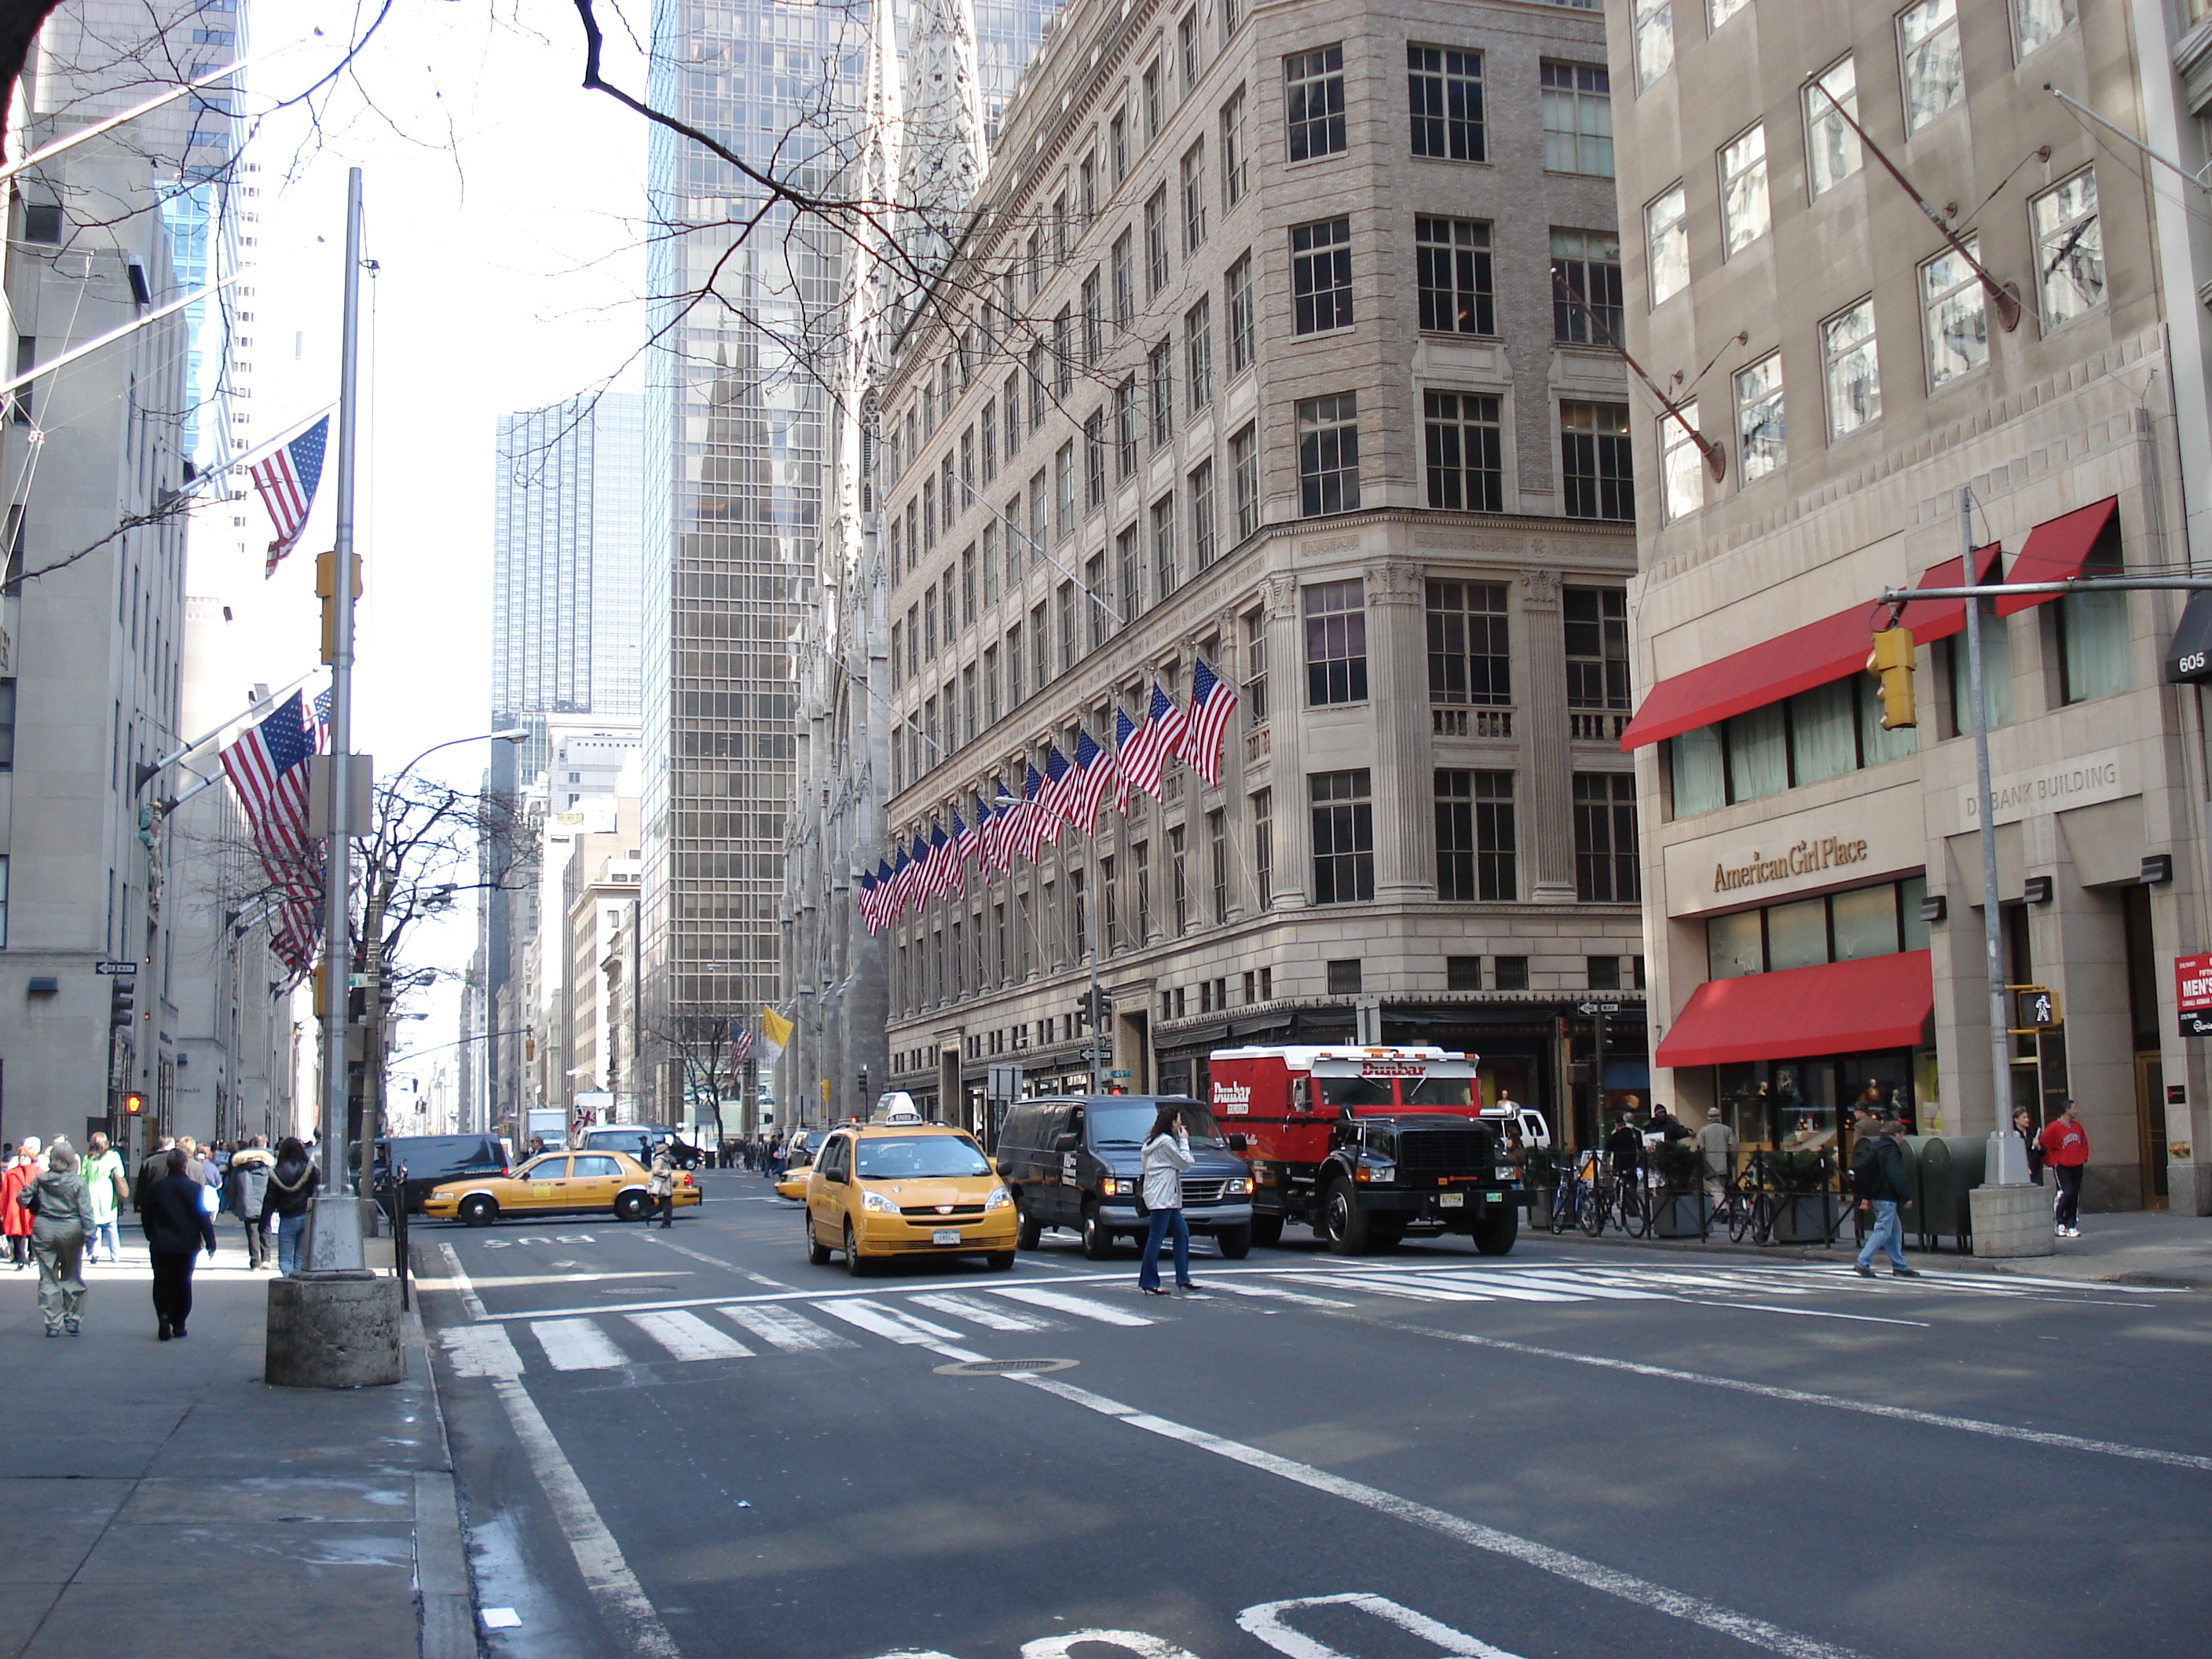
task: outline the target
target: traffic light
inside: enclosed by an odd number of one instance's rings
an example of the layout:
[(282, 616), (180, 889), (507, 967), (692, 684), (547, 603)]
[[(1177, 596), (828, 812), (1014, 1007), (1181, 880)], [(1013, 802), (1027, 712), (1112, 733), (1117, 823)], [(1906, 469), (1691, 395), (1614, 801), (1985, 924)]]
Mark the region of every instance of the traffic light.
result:
[[(315, 591), (322, 604), (322, 661), (327, 665), (334, 663), (337, 656), (337, 552), (328, 551), (315, 556)], [(358, 600), (362, 594), (362, 558), (357, 553), (350, 557), (352, 597)]]
[(118, 975), (110, 980), (111, 992), (111, 1027), (128, 1027), (133, 1024), (135, 1018), (135, 975)]
[(1882, 708), (1880, 724), (1885, 730), (1911, 727), (1917, 726), (1913, 680), (1915, 644), (1912, 631), (1899, 625), (1874, 634), (1872, 651), (1867, 661), (1867, 672), (1877, 677)]
[(144, 1095), (136, 1091), (125, 1093), (123, 1099), (123, 1112), (127, 1116), (136, 1116), (143, 1114), (144, 1104)]

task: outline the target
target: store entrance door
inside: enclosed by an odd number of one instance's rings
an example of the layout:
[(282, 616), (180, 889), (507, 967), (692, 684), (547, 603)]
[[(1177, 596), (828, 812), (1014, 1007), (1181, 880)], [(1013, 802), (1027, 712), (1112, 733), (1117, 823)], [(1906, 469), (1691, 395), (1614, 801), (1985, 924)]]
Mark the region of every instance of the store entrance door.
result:
[(2145, 1209), (2164, 1210), (2168, 1203), (2167, 1160), (2162, 1060), (2160, 1052), (2139, 1052), (2136, 1057), (2136, 1089), (2139, 1152), (2142, 1168), (2142, 1200)]

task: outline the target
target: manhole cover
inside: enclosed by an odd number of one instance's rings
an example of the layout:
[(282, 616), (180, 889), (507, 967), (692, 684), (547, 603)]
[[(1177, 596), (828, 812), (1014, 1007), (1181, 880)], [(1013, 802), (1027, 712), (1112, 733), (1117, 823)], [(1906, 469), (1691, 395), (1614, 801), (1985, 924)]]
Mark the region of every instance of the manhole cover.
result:
[(1045, 1374), (1073, 1368), (1079, 1362), (1066, 1358), (1018, 1358), (1013, 1359), (968, 1361), (946, 1364), (933, 1368), (937, 1374), (954, 1376), (988, 1376), (1011, 1373)]

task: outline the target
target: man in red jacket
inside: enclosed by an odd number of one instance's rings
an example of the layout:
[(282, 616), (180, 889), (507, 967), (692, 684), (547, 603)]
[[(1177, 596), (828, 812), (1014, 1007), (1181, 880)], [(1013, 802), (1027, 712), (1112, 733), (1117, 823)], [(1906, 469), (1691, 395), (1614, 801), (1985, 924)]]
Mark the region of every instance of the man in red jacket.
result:
[(2061, 1114), (2045, 1127), (2038, 1141), (2046, 1167), (2053, 1172), (2057, 1189), (2055, 1200), (2056, 1231), (2059, 1237), (2079, 1237), (2078, 1207), (2084, 1169), (2090, 1155), (2086, 1129), (2077, 1120), (2075, 1103), (2069, 1097)]

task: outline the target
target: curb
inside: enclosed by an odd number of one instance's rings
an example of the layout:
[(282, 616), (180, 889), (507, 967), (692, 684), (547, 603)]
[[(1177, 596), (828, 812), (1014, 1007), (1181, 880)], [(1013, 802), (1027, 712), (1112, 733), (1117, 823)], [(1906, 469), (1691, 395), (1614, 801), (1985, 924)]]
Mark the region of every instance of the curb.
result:
[[(1609, 1234), (1592, 1237), (1576, 1230), (1555, 1236), (1545, 1229), (1524, 1232), (1524, 1238), (1696, 1255), (1715, 1255), (1789, 1261), (1847, 1263), (1856, 1260), (1856, 1251), (1813, 1246), (1758, 1245), (1727, 1241), (1635, 1239)], [(2075, 1279), (2085, 1285), (2102, 1283), (2135, 1285), (2155, 1288), (2212, 1289), (2212, 1273), (2160, 1273), (2128, 1269), (2081, 1274), (2053, 1274), (2043, 1265), (2056, 1260), (2082, 1260), (2056, 1256), (1995, 1259), (1949, 1252), (1920, 1250), (1908, 1244), (1908, 1254), (1942, 1263), (1943, 1268), (2005, 1275)]]
[(410, 1380), (422, 1385), (434, 1424), (443, 1468), (416, 1472), (413, 1485), (413, 1516), (420, 1659), (478, 1659), (480, 1650), (468, 1558), (447, 1429), (417, 1298), (413, 1298), (402, 1325), (403, 1355)]

